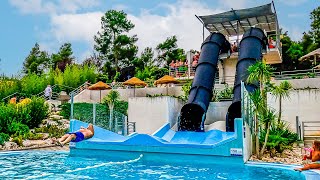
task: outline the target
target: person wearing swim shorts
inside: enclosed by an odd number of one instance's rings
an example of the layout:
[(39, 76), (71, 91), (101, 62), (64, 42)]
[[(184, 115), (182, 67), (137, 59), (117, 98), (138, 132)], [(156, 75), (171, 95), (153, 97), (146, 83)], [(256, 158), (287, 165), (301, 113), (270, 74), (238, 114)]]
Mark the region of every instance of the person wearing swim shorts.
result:
[[(312, 150), (311, 157), (312, 163), (304, 165), (304, 167), (302, 168), (297, 168), (293, 170), (295, 170), (300, 171), (312, 169), (320, 169), (320, 141), (314, 141), (312, 146), (313, 152)], [(308, 158), (309, 160), (309, 157), (303, 157), (307, 159)]]
[(78, 131), (74, 132), (70, 132), (61, 137), (61, 138), (57, 141), (58, 145), (63, 146), (68, 143), (71, 142), (79, 142), (89, 138), (93, 137), (94, 133), (94, 128), (92, 124), (89, 124), (87, 128), (81, 127)]

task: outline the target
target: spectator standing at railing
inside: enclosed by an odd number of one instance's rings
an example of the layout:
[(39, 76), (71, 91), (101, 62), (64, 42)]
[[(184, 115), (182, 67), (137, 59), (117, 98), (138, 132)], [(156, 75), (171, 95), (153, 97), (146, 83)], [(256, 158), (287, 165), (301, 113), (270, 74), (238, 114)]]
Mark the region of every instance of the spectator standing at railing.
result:
[(175, 69), (175, 61), (173, 59), (169, 65), (170, 67), (170, 71), (174, 71)]
[(270, 36), (268, 40), (268, 44), (269, 48), (275, 48), (275, 42), (271, 36)]
[(45, 99), (47, 100), (51, 100), (52, 94), (52, 90), (51, 85), (47, 85), (47, 86), (44, 91)]

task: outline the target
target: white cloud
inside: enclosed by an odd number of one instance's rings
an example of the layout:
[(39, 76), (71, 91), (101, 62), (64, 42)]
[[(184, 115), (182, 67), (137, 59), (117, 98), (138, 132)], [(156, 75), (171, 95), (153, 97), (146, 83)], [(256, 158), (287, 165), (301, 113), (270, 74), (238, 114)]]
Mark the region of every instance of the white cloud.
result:
[(91, 12), (93, 13), (75, 14), (71, 14), (53, 15), (51, 18), (51, 25), (52, 29), (51, 32), (53, 37), (59, 42), (64, 42), (68, 41), (79, 42), (83, 41), (93, 45), (93, 36), (99, 31), (100, 27), (100, 20), (104, 13), (100, 12)]
[(39, 14), (43, 13), (47, 14), (64, 13), (74, 13), (81, 9), (93, 7), (99, 5), (99, 1), (97, 0), (57, 0), (53, 1), (43, 0), (9, 0), (10, 4), (18, 9), (21, 13), (26, 14)]
[[(162, 16), (154, 14), (146, 10), (142, 10), (139, 15), (128, 14), (128, 18), (135, 24), (135, 28), (129, 33), (132, 35), (137, 34), (139, 39), (137, 43), (140, 51), (149, 46), (155, 48), (157, 44), (162, 43), (168, 36), (177, 35), (179, 47), (186, 49), (184, 50), (196, 49), (200, 48), (202, 40), (202, 25), (199, 20), (195, 16), (195, 14), (200, 15), (204, 15), (222, 12), (222, 9), (210, 9), (204, 4), (197, 2), (186, 0), (184, 1), (179, 1), (174, 4), (162, 4), (161, 6), (166, 8), (168, 11), (167, 15)], [(100, 30), (100, 20), (103, 13), (101, 12), (89, 12), (91, 13), (51, 15), (51, 33), (52, 39), (46, 41), (51, 43), (53, 38), (59, 44), (65, 42), (83, 42), (87, 43), (89, 47), (93, 47), (94, 42), (93, 37)]]
[(149, 46), (154, 47), (158, 44), (162, 42), (168, 37), (173, 35), (177, 35), (178, 41), (178, 46), (186, 50), (195, 49), (199, 49), (201, 45), (202, 39), (202, 25), (199, 20), (195, 16), (195, 14), (200, 15), (204, 15), (218, 13), (223, 11), (220, 9), (212, 9), (208, 8), (205, 4), (198, 2), (192, 1), (186, 0), (188, 1), (179, 1), (174, 4), (167, 4), (162, 7), (166, 7), (168, 11), (167, 15), (163, 16), (158, 15), (150, 13), (150, 11), (142, 11), (140, 15), (136, 16), (128, 15), (128, 18), (135, 24), (135, 28), (129, 33), (133, 34), (137, 34), (139, 39), (137, 43), (140, 49), (140, 51), (144, 48)]

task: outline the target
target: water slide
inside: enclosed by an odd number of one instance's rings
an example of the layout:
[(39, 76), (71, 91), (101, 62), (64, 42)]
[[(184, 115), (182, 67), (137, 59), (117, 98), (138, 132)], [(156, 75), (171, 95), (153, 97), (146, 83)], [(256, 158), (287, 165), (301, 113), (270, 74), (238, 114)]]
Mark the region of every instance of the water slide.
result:
[(238, 62), (236, 68), (236, 73), (234, 87), (233, 91), (234, 95), (232, 103), (228, 109), (226, 127), (226, 131), (230, 132), (234, 132), (234, 118), (241, 118), (241, 82), (245, 82), (245, 87), (248, 92), (252, 92), (259, 87), (258, 81), (257, 83), (248, 83), (246, 82), (248, 75), (248, 67), (254, 64), (258, 61), (262, 61), (262, 51), (266, 49), (267, 42), (267, 38), (262, 30), (258, 28), (251, 28), (244, 34), (240, 43), (239, 50)]
[(214, 86), (214, 83), (217, 70), (217, 65), (220, 53), (226, 53), (230, 48), (230, 43), (226, 40), (224, 35), (220, 33), (211, 33), (202, 44), (201, 49), (201, 53), (199, 61), (190, 91), (187, 104), (184, 105), (181, 110), (179, 123), (178, 127), (179, 131), (204, 131), (204, 122), (206, 113), (210, 102), (212, 97), (212, 90)]

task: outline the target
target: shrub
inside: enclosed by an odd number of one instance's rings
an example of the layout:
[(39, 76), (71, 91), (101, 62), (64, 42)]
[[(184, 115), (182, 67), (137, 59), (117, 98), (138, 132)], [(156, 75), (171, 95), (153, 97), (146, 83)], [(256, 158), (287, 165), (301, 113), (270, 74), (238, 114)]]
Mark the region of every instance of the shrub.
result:
[(217, 93), (217, 97), (219, 100), (228, 99), (232, 99), (233, 95), (233, 88), (232, 88), (227, 85), (225, 85), (225, 88)]
[(14, 105), (10, 104), (6, 104), (2, 103), (1, 105), (0, 103), (0, 132), (2, 132), (8, 134), (9, 134), (8, 128), (11, 123), (12, 122), (16, 120), (16, 110)]
[(13, 137), (12, 141), (16, 143), (17, 145), (22, 146), (23, 146), (23, 136), (22, 135), (18, 135), (20, 136)]
[(36, 134), (31, 132), (27, 132), (29, 133), (24, 134), (23, 138), (25, 139), (34, 140), (39, 140), (43, 139), (43, 134)]
[[(273, 125), (270, 129), (267, 145), (267, 149), (269, 150), (274, 149), (279, 152), (281, 153), (283, 150), (288, 149), (292, 149), (292, 147), (293, 143), (298, 141), (299, 139), (297, 134), (291, 131), (288, 127), (288, 125), (283, 122), (281, 122), (277, 125)], [(262, 145), (263, 142), (266, 134), (266, 130), (265, 130), (261, 132), (260, 140), (259, 140)]]
[(9, 134), (18, 135), (23, 135), (28, 133), (29, 131), (29, 130), (28, 126), (23, 124), (19, 122), (13, 122), (9, 125), (8, 130)]
[(34, 97), (30, 103), (26, 105), (26, 110), (29, 114), (30, 118), (21, 121), (22, 123), (27, 125), (29, 128), (33, 128), (38, 126), (42, 121), (44, 119), (48, 116), (49, 111), (49, 107), (48, 105), (43, 98), (38, 98)]
[(47, 125), (49, 126), (44, 126), (40, 128), (35, 128), (35, 133), (49, 133), (49, 137), (55, 137), (59, 138), (65, 134), (67, 131), (68, 133), (68, 129), (61, 129), (57, 127), (59, 126), (51, 125)]
[(9, 135), (4, 133), (0, 133), (0, 145), (1, 145), (5, 144), (3, 143), (9, 140), (10, 136)]

